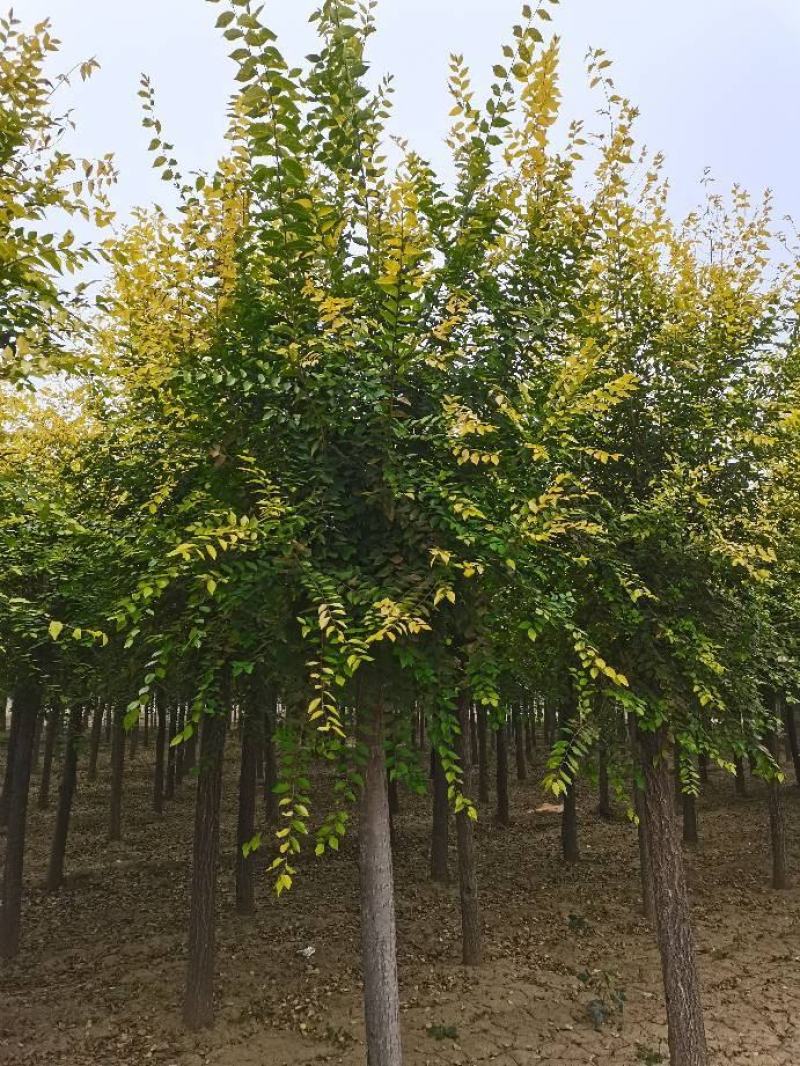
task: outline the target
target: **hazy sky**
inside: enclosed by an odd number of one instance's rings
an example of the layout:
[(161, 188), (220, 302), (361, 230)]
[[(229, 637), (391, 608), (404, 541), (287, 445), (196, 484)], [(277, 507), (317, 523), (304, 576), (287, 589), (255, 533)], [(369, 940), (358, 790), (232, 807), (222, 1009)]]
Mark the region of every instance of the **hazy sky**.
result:
[[(583, 57), (589, 44), (605, 48), (614, 62), (617, 87), (640, 107), (639, 139), (667, 154), (667, 170), (673, 182), (675, 210), (681, 212), (696, 204), (703, 167), (709, 166), (724, 188), (736, 180), (758, 194), (767, 186), (774, 188), (779, 213), (800, 211), (800, 0), (563, 0), (554, 24), (563, 41), (565, 102), (569, 112), (588, 119), (594, 106), (584, 84)], [(114, 151), (122, 172), (116, 201), (121, 210), (162, 196), (165, 190), (150, 168), (136, 94), (140, 72), (147, 71), (156, 86), (167, 138), (175, 143), (183, 171), (212, 165), (223, 146), (226, 102), (234, 83), (226, 43), (213, 25), (221, 7), (198, 0), (17, 0), (13, 10), (26, 23), (49, 15), (63, 44), (63, 66), (95, 54), (103, 69), (68, 95), (80, 125), (75, 147), (85, 155)], [(460, 51), (471, 65), (477, 86), (484, 86), (522, 4), (516, 0), (380, 0), (378, 34), (371, 39), (373, 71), (397, 75), (393, 131), (408, 137), (419, 151), (435, 161), (444, 159), (443, 138), (448, 125), (447, 54)], [(298, 59), (314, 48), (307, 20), (316, 0), (267, 0), (264, 18), (278, 33), (286, 59)]]

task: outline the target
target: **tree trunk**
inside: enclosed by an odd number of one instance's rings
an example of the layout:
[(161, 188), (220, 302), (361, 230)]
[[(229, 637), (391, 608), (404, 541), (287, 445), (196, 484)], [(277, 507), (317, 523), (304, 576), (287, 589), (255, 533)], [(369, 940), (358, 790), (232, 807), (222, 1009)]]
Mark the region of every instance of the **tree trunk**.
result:
[(41, 811), (48, 808), (53, 759), (58, 731), (61, 718), (61, 710), (57, 704), (53, 704), (48, 711), (46, 725), (44, 755), (37, 806)]
[(35, 726), (33, 751), (32, 760), (32, 772), (37, 772), (39, 767), (41, 752), (41, 742), (45, 717), (44, 712), (44, 707), (42, 706), (37, 715)]
[(275, 733), (277, 713), (277, 698), (273, 689), (267, 689), (264, 707), (264, 723), (263, 727), (264, 743), (264, 812), (266, 824), (271, 825), (277, 820), (279, 807), (278, 798), (274, 791), (278, 783), (278, 776), (275, 743)]
[(449, 883), (448, 862), (449, 830), (449, 811), (448, 786), (438, 752), (432, 748), (433, 774), (432, 829), (431, 836), (430, 874), (433, 881), (444, 884)]
[(532, 761), (534, 752), (536, 747), (536, 733), (535, 710), (533, 706), (528, 706), (525, 717), (526, 751), (529, 762)]
[(477, 709), (478, 743), (478, 794), (479, 802), (489, 804), (489, 758), (487, 733), (488, 729), (487, 710), (485, 706), (479, 705)]
[(262, 709), (257, 701), (251, 699), (244, 713), (241, 735), (241, 752), (239, 786), (236, 861), (235, 868), (236, 898), (236, 910), (241, 915), (252, 915), (255, 910), (255, 871), (253, 854), (244, 855), (243, 847), (253, 839), (255, 832), (257, 754), (261, 739), (261, 732), (256, 716), (262, 714)]
[(598, 786), (598, 815), (605, 820), (613, 820), (613, 811), (610, 796), (608, 765), (608, 747), (602, 740), (599, 745)]
[(514, 731), (516, 764), (517, 779), (520, 781), (525, 781), (527, 777), (527, 772), (523, 722), (520, 706), (515, 706), (512, 711), (512, 718)]
[(478, 726), (477, 723), (477, 709), (474, 705), (470, 710), (470, 731), (471, 753), (471, 762), (474, 767), (478, 764), (479, 756)]
[(674, 781), (665, 756), (667, 737), (662, 727), (657, 733), (638, 732), (644, 781), (644, 806), (652, 871), (657, 930), (665, 991), (671, 1066), (707, 1066), (707, 1053), (695, 949), (681, 848), (678, 838), (674, 806)]
[(6, 762), (2, 795), (0, 795), (0, 828), (8, 825), (9, 812), (16, 744), (21, 720), (20, 716), (16, 715), (12, 706), (11, 724), (8, 734), (6, 753)]
[[(479, 965), (482, 958), (482, 943), (473, 822), (466, 807), (456, 814), (456, 821), (462, 927), (462, 961), (465, 966)], [(462, 693), (459, 699), (459, 715), (460, 731), (458, 751), (462, 769), (462, 794), (471, 799), (472, 793), (472, 770), (470, 745), (467, 733), (469, 725), (469, 701), (466, 694)]]
[[(187, 747), (186, 741), (182, 741), (175, 749), (175, 787), (180, 787), (183, 781), (185, 770)], [(178, 708), (177, 729), (178, 735), (182, 735), (186, 724), (186, 708), (185, 704), (181, 703)]]
[(683, 842), (688, 846), (695, 846), (699, 843), (696, 799), (695, 794), (684, 793), (682, 797), (683, 813)]
[[(774, 889), (782, 890), (789, 887), (787, 867), (787, 857), (785, 816), (782, 783), (774, 776), (768, 783), (768, 800), (772, 862), (772, 885)], [(778, 736), (773, 732), (768, 739), (768, 746), (773, 756), (777, 760), (779, 749)]]
[(361, 936), (367, 1054), (368, 1066), (402, 1066), (396, 945), (393, 874), (382, 713), (381, 705), (376, 703), (363, 727), (367, 754), (361, 803), (359, 872), (360, 876)]
[(4, 694), (0, 694), (0, 732), (5, 734), (7, 731), (7, 719), (8, 703), (7, 698)]
[(136, 720), (130, 732), (129, 743), (129, 757), (131, 761), (135, 760), (137, 754), (138, 748), (140, 725), (140, 717), (138, 714)]
[(800, 787), (800, 749), (798, 746), (798, 738), (796, 718), (795, 714), (796, 710), (795, 706), (788, 703), (784, 703), (783, 717), (789, 746), (791, 759), (794, 770), (796, 784)]
[(112, 734), (111, 767), (111, 793), (109, 835), (109, 841), (120, 841), (122, 837), (122, 827), (121, 823), (125, 750), (125, 743), (124, 724), (125, 710), (122, 706), (114, 708), (114, 718)]
[(59, 796), (59, 802), (45, 886), (47, 892), (56, 892), (61, 886), (64, 879), (64, 867), (66, 850), (72, 807), (75, 790), (79, 752), (83, 723), (82, 707), (74, 704), (70, 709)]
[(709, 759), (708, 755), (701, 753), (698, 757), (698, 767), (700, 780), (703, 785), (708, 784), (709, 776)]
[(96, 781), (97, 777), (97, 769), (99, 750), (102, 732), (102, 728), (104, 709), (102, 702), (98, 702), (94, 712), (92, 723), (90, 738), (89, 759), (87, 773), (87, 777), (90, 782)]
[(153, 810), (160, 815), (163, 811), (164, 789), (164, 763), (166, 736), (166, 717), (167, 711), (164, 693), (159, 691), (155, 701), (156, 721), (155, 754), (155, 761), (153, 785)]
[(152, 700), (145, 705), (144, 712), (143, 735), (143, 744), (145, 748), (149, 748), (150, 742), (150, 725), (152, 706)]
[(746, 797), (748, 794), (743, 758), (739, 756), (734, 759), (735, 767), (735, 794), (739, 797)]
[(13, 959), (19, 951), (24, 856), (29, 790), (36, 722), (42, 708), (42, 688), (38, 680), (27, 679), (18, 683), (14, 691), (12, 729), (16, 731), (9, 793), (7, 838), (0, 913), (0, 958)]
[(176, 749), (173, 743), (174, 739), (177, 734), (177, 703), (173, 702), (169, 709), (167, 745), (166, 754), (167, 761), (166, 770), (166, 777), (164, 791), (164, 798), (170, 800), (174, 798), (176, 778)]
[(563, 810), (561, 824), (561, 832), (562, 854), (565, 862), (572, 864), (579, 862), (580, 858), (580, 850), (579, 846), (576, 795), (576, 777), (572, 778), (563, 796)]
[(544, 737), (546, 746), (551, 749), (555, 741), (556, 719), (555, 710), (552, 704), (548, 702), (545, 706), (544, 715)]
[(504, 720), (496, 731), (496, 819), (499, 824), (506, 827), (510, 825), (510, 815), (508, 785), (508, 734), (507, 725)]
[(113, 732), (114, 708), (112, 704), (108, 704), (106, 708), (105, 727), (105, 742), (107, 747), (111, 745)]
[(186, 1025), (192, 1032), (214, 1024), (213, 989), (215, 954), (215, 910), (220, 811), (225, 734), (229, 711), (226, 700), (226, 707), (219, 714), (206, 714), (202, 720), (200, 762), (197, 786), (188, 941), (188, 965), (183, 1014)]
[(640, 876), (642, 891), (642, 910), (645, 917), (654, 929), (656, 922), (652, 869), (643, 791), (634, 780), (633, 792), (635, 808), (638, 822), (637, 831), (639, 851), (640, 871)]

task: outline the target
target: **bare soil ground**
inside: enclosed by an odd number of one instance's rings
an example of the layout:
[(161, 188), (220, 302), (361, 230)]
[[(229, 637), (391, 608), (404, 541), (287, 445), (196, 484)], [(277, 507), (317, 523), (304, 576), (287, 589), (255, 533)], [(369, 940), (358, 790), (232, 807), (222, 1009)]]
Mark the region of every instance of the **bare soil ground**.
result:
[[(68, 856), (69, 882), (60, 894), (48, 897), (41, 888), (54, 813), (32, 810), (23, 950), (19, 960), (0, 971), (0, 1063), (7, 1066), (280, 1066), (285, 1064), (365, 1062), (359, 986), (357, 879), (353, 839), (335, 857), (305, 862), (295, 890), (276, 901), (266, 876), (260, 879), (257, 917), (237, 918), (233, 905), (236, 752), (230, 744), (224, 804), (218, 926), (218, 1010), (216, 1028), (197, 1036), (183, 1033), (180, 1015), (193, 802), (190, 780), (160, 819), (150, 809), (152, 752), (140, 747), (126, 786), (124, 844), (107, 845), (108, 766), (104, 761), (97, 786), (80, 783)], [(403, 1030), (407, 1066), (442, 1064), (654, 1066), (668, 1060), (658, 958), (650, 930), (640, 916), (635, 830), (623, 818), (608, 825), (594, 814), (594, 797), (584, 789), (580, 802), (582, 862), (570, 869), (559, 859), (558, 816), (534, 811), (543, 798), (535, 771), (525, 783), (512, 782), (513, 828), (500, 831), (486, 811), (478, 824), (480, 878), (487, 958), (482, 968), (468, 973), (461, 965), (457, 889), (439, 889), (427, 882), (428, 801), (404, 793), (397, 827), (396, 874)], [(701, 846), (688, 860), (713, 1066), (795, 1066), (800, 1060), (800, 892), (770, 890), (766, 801), (762, 785), (752, 784), (752, 798), (735, 800), (732, 780), (716, 771), (700, 805)], [(787, 787), (790, 860), (800, 883), (800, 789)], [(299, 953), (312, 945), (316, 951), (309, 960)]]

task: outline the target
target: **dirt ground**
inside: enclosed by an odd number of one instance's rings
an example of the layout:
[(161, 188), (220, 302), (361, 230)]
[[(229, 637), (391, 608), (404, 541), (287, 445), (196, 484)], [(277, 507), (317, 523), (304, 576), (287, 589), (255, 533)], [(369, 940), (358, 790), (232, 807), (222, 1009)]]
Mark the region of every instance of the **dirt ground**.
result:
[[(218, 921), (218, 1012), (216, 1028), (198, 1036), (184, 1034), (180, 1020), (193, 796), (190, 781), (160, 819), (150, 811), (150, 752), (140, 748), (126, 787), (125, 843), (107, 845), (108, 764), (104, 762), (96, 787), (80, 782), (68, 857), (69, 883), (57, 897), (40, 890), (54, 812), (32, 812), (22, 955), (0, 972), (0, 1062), (5, 1066), (270, 1066), (312, 1063), (360, 1064), (365, 1060), (359, 989), (357, 879), (353, 839), (335, 857), (305, 862), (295, 890), (276, 901), (265, 876), (259, 880), (257, 917), (239, 919), (233, 907), (236, 752), (228, 749)], [(654, 1066), (668, 1060), (658, 958), (649, 928), (640, 917), (635, 830), (623, 819), (608, 825), (593, 814), (593, 797), (585, 789), (580, 801), (582, 862), (567, 869), (559, 858), (558, 817), (534, 810), (543, 800), (535, 771), (526, 783), (512, 782), (513, 828), (500, 831), (486, 812), (478, 823), (480, 881), (487, 957), (482, 968), (468, 973), (461, 965), (457, 888), (440, 889), (427, 882), (428, 801), (403, 794), (396, 849), (397, 911), (404, 1043), (407, 1066), (445, 1064)], [(715, 772), (700, 806), (701, 847), (688, 858), (711, 1058), (714, 1066), (795, 1066), (800, 1060), (800, 933), (798, 888), (777, 894), (770, 889), (766, 800), (761, 785), (752, 785), (752, 798), (736, 800), (731, 779)], [(790, 860), (800, 884), (800, 789), (787, 787)]]

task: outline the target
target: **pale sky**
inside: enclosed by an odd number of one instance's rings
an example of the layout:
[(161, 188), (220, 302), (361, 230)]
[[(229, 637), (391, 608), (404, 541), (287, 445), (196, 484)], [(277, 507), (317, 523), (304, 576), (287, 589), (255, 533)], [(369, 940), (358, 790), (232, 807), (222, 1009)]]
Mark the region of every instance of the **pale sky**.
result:
[[(590, 118), (594, 106), (584, 84), (583, 57), (589, 45), (605, 48), (613, 62), (617, 89), (640, 107), (639, 140), (665, 152), (674, 192), (674, 210), (681, 214), (698, 202), (703, 167), (710, 166), (722, 189), (737, 181), (758, 195), (767, 185), (775, 191), (778, 214), (800, 211), (800, 0), (564, 0), (552, 25), (563, 39), (565, 104), (570, 116)], [(164, 187), (150, 168), (136, 94), (140, 72), (146, 71), (156, 85), (166, 138), (175, 144), (183, 172), (211, 166), (223, 150), (226, 102), (234, 85), (227, 43), (213, 25), (222, 7), (199, 0), (16, 0), (14, 11), (27, 24), (49, 15), (63, 44), (63, 66), (94, 54), (103, 67), (86, 86), (78, 86), (64, 98), (75, 106), (79, 129), (75, 147), (83, 154), (115, 153), (122, 177), (114, 199), (120, 211), (164, 196)], [(477, 86), (484, 87), (522, 5), (519, 0), (381, 0), (378, 10), (379, 33), (370, 42), (374, 73), (394, 72), (396, 93), (392, 131), (408, 138), (421, 153), (437, 163), (447, 158), (443, 140), (448, 125), (447, 68), (449, 52), (461, 52), (471, 65)], [(307, 20), (317, 0), (267, 0), (264, 19), (279, 35), (279, 45), (290, 62), (315, 49)]]

